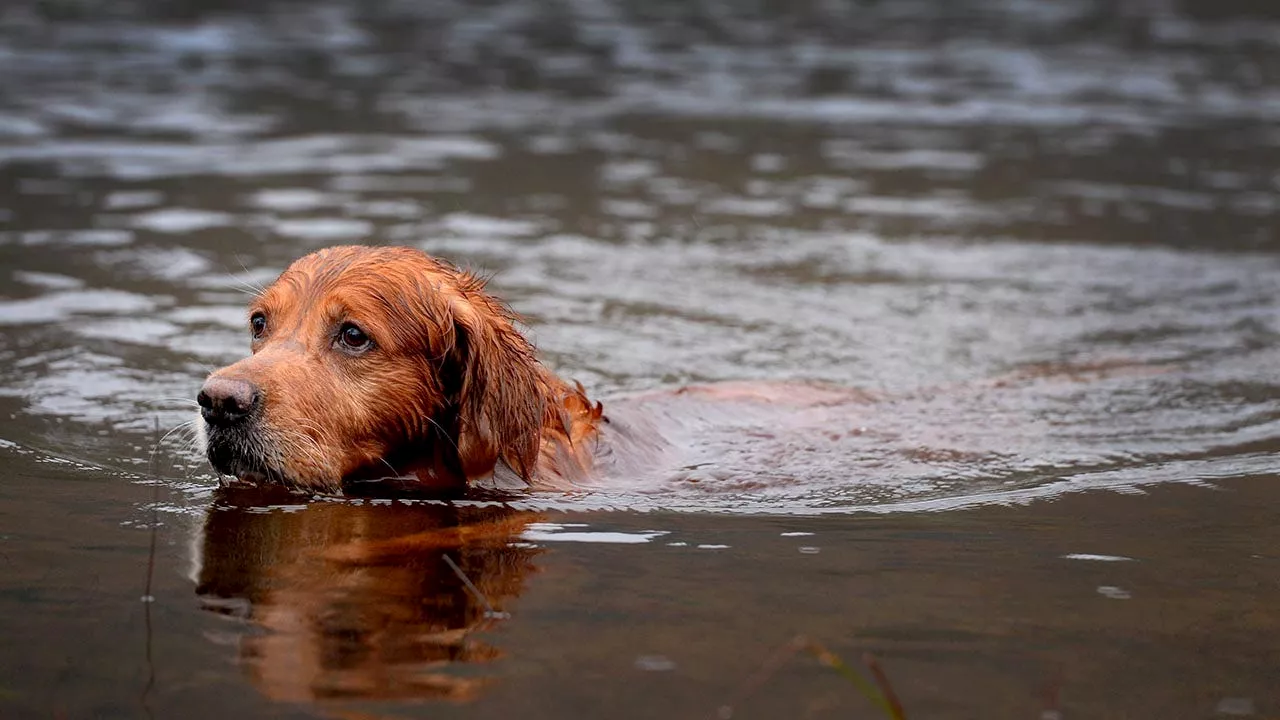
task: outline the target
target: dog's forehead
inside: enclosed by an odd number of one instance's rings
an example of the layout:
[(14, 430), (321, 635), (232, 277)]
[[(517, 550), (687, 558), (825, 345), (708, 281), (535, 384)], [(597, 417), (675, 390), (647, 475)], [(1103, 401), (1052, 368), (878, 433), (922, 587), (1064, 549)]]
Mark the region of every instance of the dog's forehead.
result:
[(326, 332), (335, 321), (350, 320), (360, 324), (386, 344), (415, 348), (426, 338), (447, 337), (460, 295), (458, 283), (449, 267), (420, 252), (399, 248), (360, 248), (335, 248), (311, 254), (296, 261), (269, 287), (252, 307), (276, 318), (276, 324), (291, 329), (290, 334)]
[(408, 251), (402, 248), (382, 248), (350, 246), (323, 249), (297, 259), (281, 275), (279, 279), (313, 285), (332, 285), (351, 275), (375, 275), (387, 272), (419, 271), (431, 264), (428, 258), (420, 253)]
[(409, 297), (420, 298), (449, 293), (456, 284), (448, 266), (423, 253), (408, 248), (386, 247), (342, 246), (317, 251), (296, 260), (281, 274), (268, 290), (269, 295), (287, 296), (276, 299), (295, 299), (311, 305), (331, 296), (366, 297), (383, 301), (401, 301)]

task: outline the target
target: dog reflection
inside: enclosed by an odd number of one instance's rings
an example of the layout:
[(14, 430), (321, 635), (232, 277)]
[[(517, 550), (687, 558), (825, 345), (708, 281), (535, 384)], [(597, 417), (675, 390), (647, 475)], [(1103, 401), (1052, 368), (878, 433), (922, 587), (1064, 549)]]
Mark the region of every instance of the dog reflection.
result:
[(513, 543), (536, 514), (499, 507), (457, 507), (445, 505), (359, 505), (326, 501), (294, 508), (266, 510), (265, 506), (291, 500), (264, 496), (262, 491), (224, 490), (219, 493), (205, 523), (197, 591), (208, 610), (247, 620), (258, 631), (239, 638), (240, 658), (261, 690), (272, 699), (297, 702), (442, 698), (464, 700), (473, 697), (485, 680), (457, 673), (460, 663), (487, 662), (501, 653), (475, 636), (501, 618), (503, 605), (517, 596), (539, 550)]

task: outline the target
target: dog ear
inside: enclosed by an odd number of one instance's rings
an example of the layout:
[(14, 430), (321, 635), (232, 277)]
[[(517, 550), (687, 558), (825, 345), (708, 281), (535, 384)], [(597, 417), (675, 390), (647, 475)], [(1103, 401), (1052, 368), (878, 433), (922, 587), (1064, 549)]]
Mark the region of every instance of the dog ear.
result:
[(490, 475), (499, 459), (526, 481), (531, 480), (540, 450), (542, 420), (545, 404), (540, 379), (540, 370), (533, 347), (512, 324), (510, 314), (496, 303), (483, 296), (478, 301), (484, 304), (478, 308), (464, 302), (455, 307), (454, 350), (460, 378), (454, 400), (457, 411), (457, 447), (461, 468), (468, 479)]

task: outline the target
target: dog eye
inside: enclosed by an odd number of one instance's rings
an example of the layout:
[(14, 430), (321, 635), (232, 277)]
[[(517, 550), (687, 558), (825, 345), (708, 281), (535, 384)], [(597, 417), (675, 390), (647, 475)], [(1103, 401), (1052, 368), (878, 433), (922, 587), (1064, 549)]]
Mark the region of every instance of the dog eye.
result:
[(264, 335), (267, 325), (265, 315), (261, 313), (254, 313), (250, 319), (250, 326), (251, 334), (254, 339), (259, 339)]
[(372, 342), (365, 332), (353, 323), (344, 323), (340, 328), (337, 338), (338, 342), (346, 349), (356, 351), (362, 351), (367, 349), (371, 346)]

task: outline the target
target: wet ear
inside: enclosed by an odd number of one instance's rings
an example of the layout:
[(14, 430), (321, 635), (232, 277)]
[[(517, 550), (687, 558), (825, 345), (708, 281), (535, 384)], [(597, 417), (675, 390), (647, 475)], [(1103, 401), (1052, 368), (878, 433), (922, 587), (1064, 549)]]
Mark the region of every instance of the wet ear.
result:
[(455, 399), (458, 415), (457, 447), (461, 466), (467, 478), (484, 477), (492, 472), (498, 460), (502, 460), (525, 481), (531, 480), (540, 448), (541, 425), (545, 401), (540, 390), (540, 374), (534, 350), (498, 307), (479, 310), (465, 305), (455, 313), (455, 351), (461, 378)]

